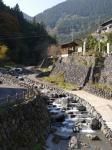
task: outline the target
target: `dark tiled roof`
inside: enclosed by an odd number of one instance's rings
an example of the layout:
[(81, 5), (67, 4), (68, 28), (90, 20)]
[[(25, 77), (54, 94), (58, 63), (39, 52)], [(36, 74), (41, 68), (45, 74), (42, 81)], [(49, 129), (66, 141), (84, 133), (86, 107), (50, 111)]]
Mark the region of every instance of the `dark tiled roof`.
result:
[(70, 43), (65, 43), (61, 45), (61, 48), (65, 48), (74, 46), (78, 46), (79, 45), (75, 42), (68, 42)]
[(103, 27), (107, 25), (112, 23), (112, 19), (111, 19), (107, 21), (100, 25)]

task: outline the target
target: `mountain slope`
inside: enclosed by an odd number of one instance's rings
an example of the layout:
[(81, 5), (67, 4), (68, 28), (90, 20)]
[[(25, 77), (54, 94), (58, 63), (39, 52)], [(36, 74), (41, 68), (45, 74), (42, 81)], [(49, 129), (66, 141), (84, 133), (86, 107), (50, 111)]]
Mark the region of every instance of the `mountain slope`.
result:
[(95, 30), (96, 26), (107, 19), (111, 18), (112, 16), (112, 0), (68, 0), (55, 6), (35, 16), (36, 20), (40, 22), (44, 22), (50, 30), (52, 29), (53, 31), (63, 37), (64, 34), (64, 40), (66, 36), (68, 39), (72, 30), (74, 30), (75, 37), (77, 37), (84, 34), (85, 36), (85, 34), (94, 30)]
[(32, 22), (33, 21), (33, 17), (30, 16), (23, 12), (24, 20), (25, 18), (28, 22)]
[(2, 44), (3, 45), (6, 45), (8, 48), (7, 56), (6, 58), (10, 60), (12, 62), (20, 64), (26, 64), (30, 65), (32, 64), (36, 64), (42, 59), (46, 56), (48, 46), (53, 42), (54, 44), (55, 40), (50, 36), (49, 36), (43, 25), (38, 23), (31, 23), (25, 20), (22, 12), (20, 11), (19, 6), (20, 5), (17, 5), (12, 9), (8, 7), (0, 0), (0, 48)]

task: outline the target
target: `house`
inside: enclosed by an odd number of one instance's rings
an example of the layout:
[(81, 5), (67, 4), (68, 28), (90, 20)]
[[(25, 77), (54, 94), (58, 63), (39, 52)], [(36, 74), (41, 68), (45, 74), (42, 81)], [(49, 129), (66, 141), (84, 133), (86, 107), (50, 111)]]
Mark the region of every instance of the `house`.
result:
[(111, 19), (107, 21), (100, 25), (101, 26), (97, 29), (97, 33), (111, 33), (112, 31), (112, 19)]
[(65, 43), (60, 46), (61, 48), (61, 56), (64, 57), (68, 57), (68, 55), (73, 54), (71, 53), (78, 51), (76, 50), (78, 45), (77, 43), (73, 41), (74, 42)]

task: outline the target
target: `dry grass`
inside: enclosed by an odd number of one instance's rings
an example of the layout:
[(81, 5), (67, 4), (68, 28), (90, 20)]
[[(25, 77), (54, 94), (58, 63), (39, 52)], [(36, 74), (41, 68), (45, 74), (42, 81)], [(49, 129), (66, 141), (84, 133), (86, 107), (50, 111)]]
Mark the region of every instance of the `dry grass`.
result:
[(64, 74), (62, 73), (63, 74), (59, 74), (55, 76), (45, 77), (42, 79), (50, 83), (52, 83), (56, 85), (61, 88), (68, 90), (77, 90), (78, 88), (78, 86), (74, 84), (68, 83), (65, 82), (64, 78)]

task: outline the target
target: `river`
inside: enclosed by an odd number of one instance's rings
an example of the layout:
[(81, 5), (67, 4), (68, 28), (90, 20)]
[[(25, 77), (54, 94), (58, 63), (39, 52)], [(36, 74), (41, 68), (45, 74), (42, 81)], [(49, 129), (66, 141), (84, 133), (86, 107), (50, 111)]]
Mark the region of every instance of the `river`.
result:
[(68, 97), (65, 95), (58, 95), (57, 92), (51, 90), (51, 91), (47, 89), (43, 89), (42, 92), (48, 96), (49, 96), (48, 106), (48, 110), (50, 114), (51, 118), (51, 128), (47, 138), (46, 141), (47, 150), (76, 150), (74, 149), (83, 150), (112, 150), (111, 144), (109, 142), (105, 137), (99, 128), (97, 131), (95, 128), (93, 131), (92, 126), (92, 120), (95, 119), (86, 109), (85, 106), (83, 106), (72, 97)]

